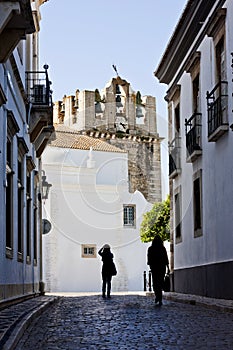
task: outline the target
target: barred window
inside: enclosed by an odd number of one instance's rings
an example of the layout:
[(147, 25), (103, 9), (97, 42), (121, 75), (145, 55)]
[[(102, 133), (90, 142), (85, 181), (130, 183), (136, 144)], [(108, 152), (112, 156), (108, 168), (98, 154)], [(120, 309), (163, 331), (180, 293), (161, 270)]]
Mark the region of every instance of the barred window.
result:
[(83, 244), (82, 247), (82, 258), (96, 258), (96, 245), (92, 244)]
[(135, 205), (124, 205), (123, 210), (123, 220), (124, 226), (131, 227), (135, 227), (135, 209), (136, 209)]

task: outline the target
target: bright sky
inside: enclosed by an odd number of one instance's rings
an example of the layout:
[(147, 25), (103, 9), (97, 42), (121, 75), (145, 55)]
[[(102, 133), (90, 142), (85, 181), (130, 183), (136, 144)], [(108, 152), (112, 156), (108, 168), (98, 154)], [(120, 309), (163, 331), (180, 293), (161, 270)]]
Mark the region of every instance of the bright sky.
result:
[(50, 65), (49, 75), (52, 82), (53, 100), (61, 100), (64, 94), (73, 96), (76, 90), (92, 90), (104, 88), (106, 84), (115, 74), (111, 64), (116, 64), (120, 76), (130, 82), (132, 87), (136, 91), (140, 90), (142, 95), (151, 95), (157, 97), (157, 109), (160, 114), (166, 113), (166, 105), (163, 99), (166, 90), (166, 86), (159, 84), (153, 73), (158, 64), (185, 5), (188, 0), (146, 0), (142, 1), (128, 0), (113, 1), (109, 0), (89, 0), (84, 1), (76, 0), (50, 0), (40, 7), (42, 16), (40, 38), (40, 56), (41, 68), (45, 62)]
[[(164, 98), (166, 91), (166, 85), (159, 84), (153, 73), (157, 67), (178, 21), (188, 0), (120, 0), (116, 1), (106, 0), (49, 0), (41, 6), (40, 58), (41, 69), (45, 63), (49, 64), (49, 77), (52, 82), (53, 101), (62, 100), (63, 95), (74, 95), (76, 90), (88, 90), (103, 89), (108, 82), (116, 75), (111, 64), (116, 65), (119, 75), (130, 83), (134, 91), (140, 91), (142, 95), (151, 95), (156, 97), (158, 130), (161, 137), (167, 137), (167, 107)], [(167, 141), (162, 142), (162, 171), (163, 193), (168, 193), (167, 170)]]

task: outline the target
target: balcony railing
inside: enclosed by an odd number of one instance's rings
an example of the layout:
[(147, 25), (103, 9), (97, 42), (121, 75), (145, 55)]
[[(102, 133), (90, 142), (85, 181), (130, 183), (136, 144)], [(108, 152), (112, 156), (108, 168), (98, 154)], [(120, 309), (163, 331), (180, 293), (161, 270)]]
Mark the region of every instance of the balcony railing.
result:
[(189, 119), (185, 119), (186, 142), (187, 157), (187, 161), (193, 161), (199, 156), (202, 154), (201, 139), (201, 133), (202, 123), (201, 125), (202, 119), (202, 114), (200, 113), (194, 113)]
[(211, 92), (207, 92), (207, 103), (208, 109), (207, 107), (208, 117), (208, 141), (216, 141), (224, 133), (228, 130), (228, 117), (227, 113), (228, 105), (228, 95), (227, 91), (228, 85), (227, 81), (220, 81), (214, 88)]
[(52, 93), (50, 88), (51, 82), (49, 81), (48, 74), (47, 69), (48, 71), (48, 65), (44, 65), (44, 67), (45, 71), (34, 71), (26, 72), (26, 90), (29, 102), (34, 106), (52, 106)]
[(26, 90), (28, 99), (27, 112), (27, 120), (29, 127), (30, 141), (34, 143), (37, 157), (40, 157), (50, 137), (54, 130), (53, 121), (53, 113), (52, 92), (50, 89), (51, 83), (48, 77), (48, 65), (44, 65), (44, 71), (38, 71), (26, 72)]
[(169, 144), (169, 176), (171, 179), (176, 177), (181, 171), (180, 160), (180, 137), (176, 136)]

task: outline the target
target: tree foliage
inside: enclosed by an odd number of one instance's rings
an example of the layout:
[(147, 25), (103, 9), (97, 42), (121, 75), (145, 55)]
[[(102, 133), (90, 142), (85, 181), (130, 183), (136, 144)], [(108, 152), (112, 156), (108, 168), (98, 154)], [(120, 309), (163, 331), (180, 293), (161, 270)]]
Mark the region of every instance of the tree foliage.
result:
[(170, 236), (170, 197), (168, 196), (163, 202), (155, 203), (150, 211), (145, 213), (143, 216), (143, 220), (141, 224), (140, 231), (141, 241), (145, 243), (147, 242), (151, 242), (157, 234), (161, 237), (163, 241), (169, 240)]

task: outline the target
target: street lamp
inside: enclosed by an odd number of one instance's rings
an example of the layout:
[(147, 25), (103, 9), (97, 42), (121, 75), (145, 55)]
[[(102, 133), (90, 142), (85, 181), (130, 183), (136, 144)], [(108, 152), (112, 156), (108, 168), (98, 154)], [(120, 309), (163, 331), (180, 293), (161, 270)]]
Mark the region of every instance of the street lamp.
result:
[(42, 194), (41, 198), (45, 200), (48, 199), (48, 196), (50, 188), (52, 185), (53, 184), (49, 184), (46, 180), (46, 177), (45, 172), (46, 171), (42, 170), (43, 175), (42, 176)]

